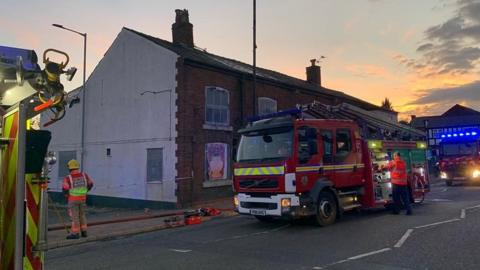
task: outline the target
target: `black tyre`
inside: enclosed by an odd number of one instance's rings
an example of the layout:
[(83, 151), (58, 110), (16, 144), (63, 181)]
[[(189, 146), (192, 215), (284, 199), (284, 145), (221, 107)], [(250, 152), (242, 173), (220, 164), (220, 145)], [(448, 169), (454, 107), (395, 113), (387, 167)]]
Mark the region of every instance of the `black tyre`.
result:
[(315, 220), (318, 226), (327, 226), (335, 223), (337, 216), (338, 205), (337, 204), (333, 194), (328, 191), (322, 191), (319, 195), (316, 212)]
[(255, 218), (259, 221), (267, 223), (271, 223), (275, 221), (273, 217), (267, 216), (255, 216)]
[(451, 180), (447, 180), (446, 183), (447, 186), (452, 186), (452, 184), (453, 184)]

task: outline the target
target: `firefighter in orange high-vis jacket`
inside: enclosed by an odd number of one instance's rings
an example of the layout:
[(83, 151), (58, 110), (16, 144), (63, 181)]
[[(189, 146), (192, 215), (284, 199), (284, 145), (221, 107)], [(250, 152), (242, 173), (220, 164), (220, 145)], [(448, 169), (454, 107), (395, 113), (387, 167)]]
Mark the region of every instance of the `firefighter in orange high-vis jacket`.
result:
[(78, 161), (73, 159), (69, 161), (67, 165), (71, 173), (65, 177), (63, 183), (63, 191), (68, 201), (68, 212), (71, 219), (71, 233), (65, 238), (70, 239), (79, 239), (81, 234), (82, 237), (87, 237), (86, 206), (86, 200), (87, 192), (90, 191), (93, 186), (93, 181), (87, 174), (80, 171)]
[(412, 210), (410, 200), (408, 185), (407, 177), (406, 164), (404, 160), (403, 161), (399, 152), (394, 153), (394, 157), (393, 161), (390, 161), (388, 165), (383, 168), (391, 170), (392, 195), (393, 199), (393, 214), (399, 214), (402, 204), (405, 208), (407, 215), (412, 215)]

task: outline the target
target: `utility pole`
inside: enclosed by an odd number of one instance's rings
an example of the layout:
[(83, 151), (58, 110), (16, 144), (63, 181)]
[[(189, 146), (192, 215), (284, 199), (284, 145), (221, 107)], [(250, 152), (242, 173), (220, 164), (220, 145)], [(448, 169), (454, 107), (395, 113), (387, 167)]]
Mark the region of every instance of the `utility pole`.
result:
[(252, 91), (253, 97), (253, 103), (254, 115), (258, 114), (257, 113), (257, 107), (256, 88), (256, 47), (257, 49), (256, 40), (256, 0), (253, 0), (253, 87)]

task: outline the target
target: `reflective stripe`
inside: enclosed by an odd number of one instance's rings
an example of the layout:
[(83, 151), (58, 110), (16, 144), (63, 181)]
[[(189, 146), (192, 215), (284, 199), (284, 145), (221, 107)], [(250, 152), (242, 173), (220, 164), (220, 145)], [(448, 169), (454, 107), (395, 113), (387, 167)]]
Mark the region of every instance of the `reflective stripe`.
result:
[(323, 165), (315, 166), (306, 166), (296, 167), (296, 172), (310, 172), (317, 171), (322, 168), (325, 171), (339, 170), (352, 169), (356, 166), (358, 168), (363, 168), (366, 166), (365, 165), (360, 163), (358, 164), (349, 164), (331, 165), (327, 165), (321, 166)]
[(86, 178), (84, 174), (82, 174), (81, 177), (76, 177), (78, 178), (73, 179), (71, 175), (69, 175), (70, 186), (69, 193), (70, 196), (84, 196), (87, 194), (88, 190), (87, 186), (87, 182)]
[(258, 167), (240, 168), (236, 168), (234, 171), (234, 175), (237, 176), (259, 175), (280, 175), (284, 174), (284, 167), (282, 166), (273, 166), (269, 167)]

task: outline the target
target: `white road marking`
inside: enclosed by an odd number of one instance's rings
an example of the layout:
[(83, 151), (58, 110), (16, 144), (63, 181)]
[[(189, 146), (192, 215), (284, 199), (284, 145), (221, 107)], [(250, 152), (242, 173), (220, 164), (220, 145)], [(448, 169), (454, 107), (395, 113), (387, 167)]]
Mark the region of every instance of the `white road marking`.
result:
[(465, 218), (466, 214), (466, 213), (465, 209), (462, 209), (461, 212), (460, 218), (463, 219)]
[(449, 188), (445, 188), (440, 192), (446, 192), (448, 189)]
[(366, 253), (365, 253), (350, 257), (346, 259), (341, 260), (322, 266), (324, 267), (317, 266), (312, 269), (324, 269), (329, 267), (332, 266), (344, 263), (350, 261), (359, 259), (367, 257), (373, 255), (377, 254), (391, 250), (391, 248), (385, 248), (383, 249), (382, 249)]
[(473, 209), (476, 208), (480, 208), (480, 205), (478, 205), (474, 206), (465, 208), (467, 210)]
[(438, 202), (450, 202), (453, 200), (445, 199), (432, 199), (429, 201)]
[(355, 260), (363, 258), (369, 256), (377, 254), (391, 250), (391, 248), (386, 248), (382, 249), (374, 251), (367, 253), (361, 254), (356, 256), (350, 257), (346, 260)]
[(325, 269), (322, 267), (316, 266), (311, 269), (318, 270)]
[(170, 251), (172, 251), (182, 253), (187, 253), (192, 251), (193, 250), (183, 249), (170, 249)]
[(439, 222), (428, 224), (420, 226), (415, 227), (413, 227), (417, 229), (421, 228), (424, 228), (438, 225), (452, 222), (458, 221), (461, 219), (455, 218), (457, 219), (452, 219)]
[(393, 246), (396, 248), (400, 248), (407, 239), (411, 234), (413, 231), (413, 229), (408, 229), (398, 242)]

